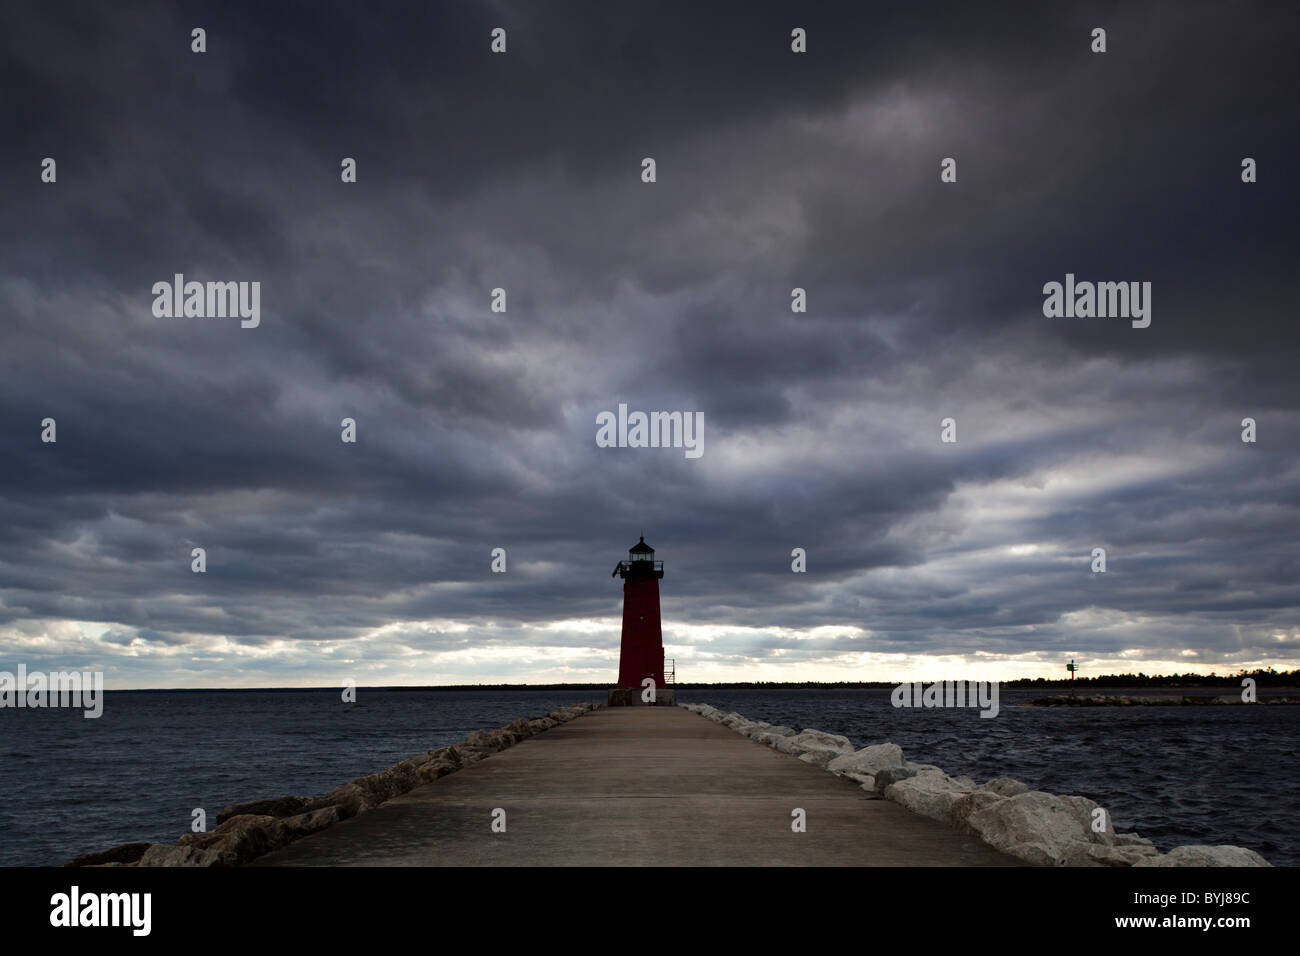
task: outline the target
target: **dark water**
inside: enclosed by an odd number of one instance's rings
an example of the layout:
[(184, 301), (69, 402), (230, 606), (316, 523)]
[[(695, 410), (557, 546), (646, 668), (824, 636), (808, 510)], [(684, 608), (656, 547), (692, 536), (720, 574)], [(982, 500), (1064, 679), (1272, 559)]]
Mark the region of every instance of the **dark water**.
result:
[(339, 691), (107, 692), (101, 718), (85, 720), (76, 709), (0, 710), (0, 865), (57, 865), (74, 856), (130, 841), (173, 842), (190, 828), (191, 810), (204, 807), (211, 830), (218, 811), (228, 804), (273, 796), (318, 794), (432, 748), (455, 743), (474, 730), (500, 727), (520, 717), (536, 717), (565, 705), (604, 697), (590, 692), (503, 691), (386, 691), (358, 688), (356, 707), (342, 704)]
[[(456, 742), (469, 733), (603, 696), (589, 691), (380, 691), (360, 688), (355, 709), (341, 704), (338, 691), (145, 693), (109, 692), (101, 719), (86, 721), (76, 709), (0, 710), (0, 865), (56, 865), (73, 856), (134, 840), (172, 842), (189, 828), (191, 809), (204, 807), (211, 828), (217, 811), (229, 803), (288, 794), (316, 794), (434, 747)], [(706, 702), (762, 720), (846, 734), (859, 747), (892, 739), (910, 758), (978, 779), (1009, 775), (1045, 791), (1086, 795), (1109, 807), (1119, 828), (1136, 830), (1164, 849), (1182, 843), (1236, 844), (1256, 849), (1276, 864), (1300, 864), (1296, 825), (1300, 817), (1300, 707), (1026, 708), (1014, 705), (1036, 693), (1003, 691), (997, 719), (980, 719), (976, 710), (891, 708), (887, 691), (683, 691), (679, 700)]]
[(1300, 706), (1191, 706), (1074, 708), (1018, 706), (1045, 692), (1002, 690), (997, 718), (980, 718), (976, 709), (893, 709), (887, 691), (682, 691), (679, 702), (701, 702), (776, 724), (810, 727), (848, 736), (858, 748), (888, 740), (901, 746), (908, 760), (938, 765), (951, 775), (967, 774), (980, 783), (997, 776), (1013, 777), (1040, 791), (1087, 796), (1109, 809), (1118, 830), (1139, 832), (1163, 850), (1182, 844), (1234, 844), (1256, 850), (1275, 865), (1300, 865), (1300, 760)]

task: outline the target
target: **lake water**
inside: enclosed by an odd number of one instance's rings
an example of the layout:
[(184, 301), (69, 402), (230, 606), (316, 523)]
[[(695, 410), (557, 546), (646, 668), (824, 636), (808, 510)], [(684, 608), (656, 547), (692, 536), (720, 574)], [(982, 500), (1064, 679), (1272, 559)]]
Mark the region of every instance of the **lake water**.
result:
[[(74, 856), (131, 841), (173, 842), (188, 829), (193, 808), (205, 808), (210, 829), (219, 810), (230, 803), (291, 794), (315, 795), (419, 753), (459, 741), (475, 729), (493, 728), (577, 702), (604, 699), (600, 691), (389, 691), (360, 688), (357, 706), (342, 705), (338, 691), (107, 692), (102, 718), (87, 721), (76, 709), (0, 710), (0, 865), (57, 865)], [(1300, 864), (1296, 825), (1300, 817), (1300, 707), (1029, 708), (1016, 705), (1043, 692), (1002, 690), (999, 717), (981, 720), (976, 709), (893, 709), (887, 690), (681, 690), (680, 702), (705, 702), (755, 719), (847, 735), (859, 747), (891, 740), (913, 761), (938, 764), (951, 774), (968, 774), (980, 781), (1008, 775), (1049, 793), (1086, 795), (1109, 808), (1120, 830), (1136, 830), (1164, 849), (1183, 843), (1226, 843), (1251, 847), (1279, 866)]]

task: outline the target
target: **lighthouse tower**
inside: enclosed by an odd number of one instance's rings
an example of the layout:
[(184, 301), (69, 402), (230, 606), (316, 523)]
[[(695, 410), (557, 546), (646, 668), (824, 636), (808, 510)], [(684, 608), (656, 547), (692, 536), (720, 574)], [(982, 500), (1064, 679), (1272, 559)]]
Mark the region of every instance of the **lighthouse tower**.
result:
[(644, 700), (646, 679), (654, 682), (654, 704), (672, 706), (675, 702), (675, 690), (665, 686), (664, 663), (660, 614), (659, 581), (663, 576), (663, 562), (654, 560), (654, 550), (642, 538), (629, 550), (628, 559), (619, 562), (612, 574), (622, 577), (624, 593), (620, 663), (617, 686), (609, 691), (608, 706), (638, 705), (649, 703)]

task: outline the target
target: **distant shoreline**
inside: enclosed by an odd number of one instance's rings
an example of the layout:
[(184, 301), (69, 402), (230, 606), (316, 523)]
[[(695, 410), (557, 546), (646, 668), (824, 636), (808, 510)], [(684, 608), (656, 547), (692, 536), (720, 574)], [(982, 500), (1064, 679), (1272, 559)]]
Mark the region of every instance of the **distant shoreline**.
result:
[(1270, 705), (1300, 705), (1300, 696), (1283, 693), (1260, 695), (1249, 701), (1243, 700), (1240, 695), (1190, 694), (1169, 693), (1165, 694), (1121, 695), (1056, 695), (1034, 699), (1023, 705), (1037, 707), (1105, 707), (1158, 706), (1244, 706), (1265, 704)]
[[(998, 682), (1006, 690), (1071, 690), (1086, 694), (1138, 691), (1221, 691), (1227, 687), (1240, 691), (1244, 677), (1253, 678), (1260, 692), (1300, 692), (1300, 671), (1221, 676), (1208, 675), (1196, 680), (1194, 675), (1160, 676), (1138, 675), (1117, 675), (1071, 680), (1021, 679)], [(707, 683), (678, 682), (672, 686), (681, 691), (738, 690), (892, 690), (899, 682), (810, 682), (729, 682)], [(462, 692), (487, 691), (563, 691), (586, 692), (608, 690), (610, 682), (579, 683), (412, 685), (359, 685), (358, 689), (390, 691), (439, 691)], [(310, 687), (225, 687), (125, 688), (105, 691), (107, 693), (285, 693), (337, 691), (340, 685), (322, 685)]]

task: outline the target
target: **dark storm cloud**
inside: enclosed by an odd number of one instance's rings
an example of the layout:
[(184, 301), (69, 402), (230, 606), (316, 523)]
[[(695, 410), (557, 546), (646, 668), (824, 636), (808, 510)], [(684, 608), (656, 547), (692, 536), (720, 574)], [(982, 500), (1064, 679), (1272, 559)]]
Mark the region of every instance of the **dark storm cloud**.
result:
[[(1292, 22), (1282, 7), (1201, 4), (1029, 5), (1012, 15), (967, 5), (883, 13), (848, 4), (465, 4), (210, 6), (47, 4), (4, 12), (0, 99), (5, 109), (0, 435), (0, 655), (110, 659), (122, 682), (270, 681), (364, 665), (389, 678), (415, 660), (439, 659), (430, 672), (472, 681), (521, 672), (521, 646), (599, 680), (615, 636), (581, 622), (617, 615), (619, 591), (608, 570), (642, 528), (668, 564), (664, 596), (669, 641), (720, 667), (758, 660), (852, 678), (855, 655), (1000, 655), (1028, 661), (1068, 654), (1209, 664), (1294, 659), (1297, 628), (1296, 296)], [(622, 402), (637, 410), (703, 410), (705, 454), (595, 447), (595, 415)], [(1154, 283), (1153, 322), (1043, 318), (1041, 287), (1064, 276)], [(180, 271), (187, 279), (261, 281), (263, 321), (153, 318), (151, 285)], [(487, 53), (492, 26), (509, 30), (508, 55)], [(809, 54), (789, 53), (791, 27), (808, 28)], [(958, 444), (938, 443), (939, 419), (958, 419)], [(1259, 445), (1237, 439), (1244, 416), (1260, 420)], [(1105, 25), (1110, 52), (1089, 54), (1088, 33)], [(358, 158), (358, 183), (339, 183), (341, 157)], [(1108, 548), (1108, 574), (1089, 573), (1091, 548)], [(1245, 155), (1260, 160), (1260, 183), (1239, 182)], [(57, 185), (38, 182), (42, 157), (59, 160)], [(958, 159), (958, 183), (939, 183), (939, 159)], [(808, 549), (809, 574), (790, 574), (793, 547)], [(208, 29), (208, 53), (189, 52), (191, 27)], [(488, 573), (492, 548), (507, 548), (509, 572)], [(358, 444), (338, 441), (343, 416), (358, 420)], [(808, 289), (809, 313), (790, 313), (793, 286)], [(40, 444), (38, 423), (55, 417), (59, 443)], [(658, 183), (640, 183), (642, 157), (658, 160)], [(191, 548), (207, 549), (207, 574), (190, 572)], [(508, 289), (508, 313), (488, 309), (495, 286)]]

